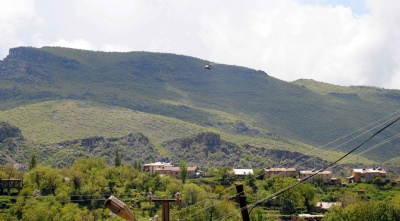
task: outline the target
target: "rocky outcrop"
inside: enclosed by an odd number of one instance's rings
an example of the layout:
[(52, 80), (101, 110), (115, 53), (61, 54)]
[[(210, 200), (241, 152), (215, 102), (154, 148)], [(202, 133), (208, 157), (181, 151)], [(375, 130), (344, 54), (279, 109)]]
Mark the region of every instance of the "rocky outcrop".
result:
[(209, 163), (215, 166), (250, 167), (257, 168), (272, 167), (282, 165), (285, 167), (295, 166), (299, 162), (304, 162), (304, 164), (298, 167), (311, 169), (315, 167), (321, 167), (329, 164), (328, 162), (319, 158), (307, 156), (300, 153), (283, 150), (275, 150), (256, 147), (249, 145), (244, 145), (240, 146), (236, 144), (221, 140), (220, 135), (214, 133), (208, 132), (206, 133), (201, 133), (196, 136), (187, 138), (177, 139), (163, 143), (162, 146), (174, 154), (168, 158), (174, 162), (179, 162), (180, 160), (184, 160), (192, 164), (200, 166), (205, 166)]
[(84, 157), (95, 156), (102, 157), (106, 159), (107, 164), (113, 165), (114, 161), (116, 147), (121, 155), (122, 162), (131, 164), (135, 161), (144, 163), (156, 161), (161, 159), (161, 155), (147, 137), (140, 133), (128, 134), (127, 136), (115, 138), (93, 137), (67, 141), (52, 145), (52, 150), (56, 156), (56, 153), (60, 151), (72, 154), (69, 158), (68, 162), (63, 162), (66, 158), (57, 160), (53, 166), (61, 166), (57, 164), (60, 163), (64, 166), (72, 163), (76, 157)]
[(20, 129), (16, 127), (12, 126), (9, 124), (5, 122), (0, 122), (0, 142), (3, 142), (5, 139), (10, 138), (22, 138), (22, 134)]

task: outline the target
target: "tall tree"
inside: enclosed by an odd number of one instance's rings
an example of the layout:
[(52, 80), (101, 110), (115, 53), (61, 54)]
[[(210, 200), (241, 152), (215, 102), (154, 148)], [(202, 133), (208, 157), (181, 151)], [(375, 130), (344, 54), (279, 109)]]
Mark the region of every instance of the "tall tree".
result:
[(180, 163), (180, 167), (181, 179), (183, 183), (185, 183), (187, 176), (187, 163), (185, 161), (181, 161)]
[(133, 168), (137, 170), (138, 170), (138, 162), (135, 160), (133, 164)]
[(121, 157), (119, 152), (119, 148), (116, 148), (115, 155), (115, 159), (114, 161), (116, 167), (117, 165), (117, 167), (121, 166)]
[(142, 163), (139, 161), (137, 166), (139, 171), (142, 171)]
[(35, 153), (32, 153), (29, 163), (29, 170), (31, 170), (36, 167), (37, 164), (36, 155)]

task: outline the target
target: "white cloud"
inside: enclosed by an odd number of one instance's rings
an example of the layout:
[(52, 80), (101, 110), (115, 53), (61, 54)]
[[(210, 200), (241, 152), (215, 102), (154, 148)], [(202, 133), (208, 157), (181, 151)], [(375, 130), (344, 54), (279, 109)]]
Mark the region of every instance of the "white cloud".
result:
[[(302, 78), (310, 78), (330, 83), (344, 85), (370, 85), (389, 88), (400, 88), (399, 82), (400, 70), (400, 5), (394, 0), (361, 2), (358, 9), (351, 0), (352, 8), (338, 4), (328, 4), (335, 1), (324, 0), (324, 4), (307, 4), (293, 0), (280, 1), (234, 1), (236, 2), (206, 0), (202, 1), (131, 1), (123, 0), (113, 1), (75, 0), (59, 2), (55, 1), (27, 1), (23, 5), (11, 3), (0, 9), (0, 57), (4, 57), (10, 47), (21, 45), (41, 46), (46, 45), (69, 47), (93, 50), (116, 51), (144, 51), (165, 52), (189, 55), (217, 62), (244, 66), (263, 70), (280, 79), (290, 81)], [(368, 14), (359, 13), (367, 10)]]
[(35, 16), (34, 4), (34, 0), (22, 0), (20, 1), (5, 1), (1, 2), (0, 13), (0, 37), (1, 41), (0, 46), (0, 58), (4, 57), (8, 52), (9, 48), (23, 45), (27, 45), (23, 38), (18, 37), (23, 30), (30, 25), (36, 25), (39, 21)]
[(68, 41), (64, 39), (60, 39), (55, 42), (47, 44), (45, 45), (52, 46), (59, 46), (63, 47), (80, 49), (89, 50), (96, 50), (96, 48), (89, 42), (83, 39), (77, 39), (70, 41)]
[[(261, 69), (278, 78), (290, 81), (302, 78), (310, 78), (326, 82), (343, 85), (374, 85), (380, 87), (393, 87), (392, 77), (398, 74), (400, 43), (399, 31), (400, 23), (398, 9), (392, 9), (392, 4), (396, 5), (394, 1), (371, 5), (371, 14), (358, 15), (353, 13), (351, 9), (340, 5), (334, 6), (302, 5), (292, 1), (262, 2), (251, 10), (246, 10), (239, 14), (227, 13), (222, 9), (218, 15), (208, 19), (207, 25), (213, 29), (202, 33), (207, 42), (212, 44), (210, 57), (214, 60)], [(246, 7), (240, 4), (239, 8)]]

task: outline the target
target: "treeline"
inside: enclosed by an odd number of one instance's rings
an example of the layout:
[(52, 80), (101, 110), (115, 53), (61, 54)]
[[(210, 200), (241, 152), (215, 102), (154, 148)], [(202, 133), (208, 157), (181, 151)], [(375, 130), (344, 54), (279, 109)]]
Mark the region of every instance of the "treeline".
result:
[(104, 159), (95, 157), (77, 159), (72, 166), (63, 168), (53, 168), (36, 161), (33, 154), (29, 166), (29, 171), (24, 172), (15, 169), (11, 164), (1, 165), (0, 172), (0, 179), (23, 179), (23, 188), (19, 193), (13, 188), (9, 194), (6, 189), (0, 199), (0, 220), (58, 221), (79, 220), (83, 221), (96, 220), (123, 220), (118, 217), (110, 216), (110, 211), (103, 206), (105, 201), (109, 196), (113, 195), (127, 204), (138, 220), (146, 220), (156, 215), (161, 216), (161, 207), (159, 203), (149, 202), (147, 195), (150, 191), (155, 198), (176, 198), (176, 192), (180, 192), (180, 204), (171, 203), (171, 220), (183, 219), (188, 220), (221, 220), (237, 220), (240, 211), (235, 200), (236, 191), (234, 187), (234, 182), (240, 182), (244, 184), (247, 201), (249, 208), (253, 208), (250, 214), (252, 220), (273, 220), (281, 216), (291, 216), (301, 213), (316, 213), (315, 203), (322, 201), (329, 202), (342, 202), (343, 207), (331, 208), (329, 212), (325, 214), (324, 220), (400, 220), (400, 197), (399, 186), (393, 182), (378, 185), (370, 184), (349, 184), (345, 186), (326, 186), (321, 183), (302, 183), (273, 199), (266, 200), (272, 194), (295, 182), (294, 178), (281, 178), (277, 177), (264, 179), (262, 170), (256, 170), (254, 175), (249, 174), (245, 179), (239, 180), (234, 178), (230, 167), (204, 169), (205, 177), (193, 179), (182, 180), (164, 176), (154, 175), (141, 171), (141, 163), (136, 161), (133, 165), (123, 163), (118, 166), (107, 166)]

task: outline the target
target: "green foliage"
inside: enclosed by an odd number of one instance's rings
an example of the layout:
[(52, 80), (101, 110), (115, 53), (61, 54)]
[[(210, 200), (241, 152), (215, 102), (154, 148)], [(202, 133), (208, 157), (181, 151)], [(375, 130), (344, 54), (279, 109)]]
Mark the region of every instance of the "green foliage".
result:
[(366, 202), (357, 204), (353, 204), (347, 207), (343, 208), (339, 207), (335, 207), (329, 210), (324, 216), (324, 220), (333, 221), (333, 220), (338, 221), (346, 220), (347, 221), (369, 220), (378, 221), (394, 221), (400, 219), (400, 204), (392, 204), (387, 202), (379, 201), (381, 202), (372, 201), (370, 202)]
[(49, 194), (55, 195), (56, 193), (57, 188), (61, 185), (62, 179), (63, 179), (58, 169), (54, 169), (48, 166), (43, 166), (39, 165), (31, 170), (26, 174), (25, 185), (25, 186), (31, 188), (31, 189), (35, 189), (37, 188), (41, 190), (41, 193), (46, 195)]
[(185, 182), (187, 178), (188, 171), (187, 170), (187, 163), (185, 161), (181, 161), (179, 166), (180, 168), (180, 172), (182, 183), (186, 183)]
[(234, 175), (233, 168), (228, 166), (226, 166), (218, 168), (217, 177), (220, 180), (221, 184), (230, 184), (233, 180)]
[(115, 151), (115, 154), (114, 165), (118, 167), (119, 166), (121, 166), (121, 155), (120, 155), (118, 147), (117, 147)]
[(381, 176), (377, 176), (373, 179), (372, 183), (373, 183), (377, 185), (383, 185), (384, 183)]
[(31, 170), (37, 166), (36, 154), (34, 153), (32, 153), (29, 163), (29, 167), (28, 165), (29, 170)]
[[(140, 172), (129, 164), (124, 164), (118, 167), (114, 166), (107, 166), (104, 159), (95, 157), (77, 159), (72, 166), (59, 169), (43, 165), (39, 165), (29, 171), (20, 174), (24, 181), (24, 188), (18, 197), (12, 196), (0, 196), (0, 219), (13, 220), (108, 220), (118, 219), (107, 216), (109, 211), (103, 207), (105, 199), (112, 194), (127, 204), (139, 220), (146, 220), (156, 214), (161, 215), (161, 204), (148, 202), (146, 193), (152, 191), (155, 198), (176, 198), (176, 192), (180, 192), (180, 205), (171, 203), (171, 219), (200, 220), (209, 220), (212, 214), (213, 219), (235, 220), (238, 213), (237, 203), (227, 199), (234, 199), (236, 192), (233, 183), (232, 168), (228, 167), (220, 168), (214, 177), (187, 179), (185, 184), (179, 180), (168, 176), (151, 175), (147, 172)], [(250, 176), (245, 179), (244, 190), (248, 205), (253, 205), (257, 202), (262, 202), (250, 212), (252, 220), (270, 220), (276, 216), (303, 213), (315, 213), (315, 204), (322, 199), (326, 199), (343, 203), (344, 208), (332, 208), (328, 220), (336, 220), (336, 216), (349, 217), (343, 220), (369, 220), (364, 218), (372, 216), (371, 220), (396, 220), (398, 216), (400, 193), (397, 185), (351, 184), (344, 187), (340, 186), (330, 186), (323, 188), (307, 183), (300, 183), (295, 187), (274, 198), (270, 198), (271, 194), (297, 182), (295, 178), (286, 178), (274, 177), (266, 180), (258, 179)], [(369, 215), (365, 216), (366, 210), (378, 210), (381, 217), (373, 212), (368, 211)], [(366, 193), (360, 195), (361, 190)]]
[(182, 199), (186, 206), (187, 205), (188, 206), (193, 205), (204, 200), (207, 196), (208, 195), (206, 191), (196, 184), (191, 183), (183, 186), (183, 188), (182, 192), (180, 192), (182, 195)]

